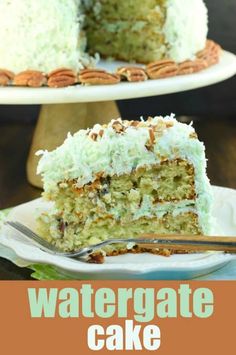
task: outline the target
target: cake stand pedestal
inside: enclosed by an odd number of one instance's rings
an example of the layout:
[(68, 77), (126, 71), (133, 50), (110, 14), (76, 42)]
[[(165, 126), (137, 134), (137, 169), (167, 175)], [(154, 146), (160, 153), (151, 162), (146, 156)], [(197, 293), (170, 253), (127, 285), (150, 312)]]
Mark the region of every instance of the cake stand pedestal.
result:
[[(27, 169), (28, 179), (31, 184), (38, 187), (42, 187), (41, 179), (36, 174), (36, 166), (39, 158), (35, 157), (35, 152), (41, 149), (46, 150), (51, 150), (61, 144), (66, 137), (68, 132), (74, 133), (80, 129), (85, 129), (93, 126), (96, 122), (103, 123), (107, 122), (111, 119), (120, 116), (115, 100), (128, 99), (168, 94), (190, 90), (214, 84), (232, 77), (236, 74), (236, 56), (224, 50), (219, 63), (207, 69), (195, 74), (157, 80), (149, 80), (145, 82), (135, 83), (122, 82), (116, 85), (88, 86), (75, 86), (61, 89), (43, 88), (34, 89), (32, 88), (8, 87), (0, 88), (0, 104), (39, 104), (43, 105), (41, 109), (30, 152), (27, 165)], [(129, 64), (117, 61), (109, 62), (101, 61), (99, 66), (108, 71), (115, 71), (117, 67)]]

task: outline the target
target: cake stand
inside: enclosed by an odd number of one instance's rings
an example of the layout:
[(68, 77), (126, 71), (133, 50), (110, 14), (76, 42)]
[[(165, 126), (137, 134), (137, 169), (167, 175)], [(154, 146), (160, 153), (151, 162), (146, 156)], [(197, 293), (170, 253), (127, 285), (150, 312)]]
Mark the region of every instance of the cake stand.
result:
[[(88, 86), (83, 86), (79, 85), (60, 89), (44, 88), (30, 88), (8, 87), (0, 88), (0, 104), (42, 104), (37, 125), (35, 131), (27, 164), (27, 173), (29, 182), (34, 186), (41, 187), (41, 181), (39, 176), (36, 176), (36, 168), (38, 159), (35, 155), (36, 151), (42, 149), (52, 150), (63, 142), (68, 132), (73, 133), (82, 128), (92, 127), (96, 122), (105, 123), (112, 119), (120, 116), (115, 100), (129, 99), (175, 93), (194, 89), (214, 84), (230, 78), (236, 74), (236, 57), (234, 54), (224, 51), (222, 55), (219, 63), (207, 69), (195, 74), (136, 83), (122, 82), (116, 85)], [(99, 66), (108, 71), (115, 71), (116, 68), (128, 63), (113, 61), (101, 61)]]

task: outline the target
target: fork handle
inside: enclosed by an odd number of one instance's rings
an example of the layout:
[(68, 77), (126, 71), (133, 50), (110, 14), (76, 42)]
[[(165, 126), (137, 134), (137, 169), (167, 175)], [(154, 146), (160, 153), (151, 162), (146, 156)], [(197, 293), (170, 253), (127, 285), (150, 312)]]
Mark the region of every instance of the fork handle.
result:
[[(236, 237), (197, 236), (189, 235), (164, 235), (146, 234), (141, 237), (143, 242), (139, 243), (137, 239), (137, 244), (141, 244), (143, 246), (150, 248), (155, 248), (159, 247), (183, 251), (222, 251), (227, 252), (236, 253)], [(147, 243), (151, 240), (156, 240), (156, 244), (150, 243), (152, 244)], [(147, 238), (147, 242), (145, 245), (145, 240)]]
[(196, 251), (200, 252), (207, 251), (221, 251), (225, 252), (236, 253), (236, 238), (226, 237), (215, 237), (193, 236), (178, 236), (158, 235), (150, 234), (148, 235), (144, 235), (139, 238), (123, 239), (113, 239), (107, 240), (96, 245), (92, 245), (71, 253), (70, 257), (84, 256), (91, 254), (97, 250), (99, 250), (108, 245), (115, 244), (122, 244), (133, 243), (141, 246), (148, 249), (169, 249), (177, 251), (191, 252)]

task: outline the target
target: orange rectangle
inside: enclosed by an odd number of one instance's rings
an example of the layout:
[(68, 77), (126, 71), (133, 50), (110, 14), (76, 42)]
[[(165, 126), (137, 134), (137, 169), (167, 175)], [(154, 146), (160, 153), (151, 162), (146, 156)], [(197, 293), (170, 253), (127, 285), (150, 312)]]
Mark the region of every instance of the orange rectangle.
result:
[[(96, 353), (108, 354), (113, 351), (106, 349), (113, 346), (124, 346), (120, 353), (133, 353), (148, 354), (153, 351), (147, 349), (158, 344), (158, 336), (160, 343), (156, 352), (162, 355), (179, 354), (183, 355), (212, 354), (234, 354), (236, 309), (235, 305), (236, 287), (236, 282), (212, 282), (132, 281), (64, 281), (38, 282), (4, 281), (0, 283), (1, 341), (1, 353), (9, 355), (17, 353), (26, 355), (39, 354), (92, 354)], [(135, 335), (132, 331), (132, 325), (139, 333), (139, 341), (131, 351), (124, 348), (132, 347), (132, 336), (135, 340)], [(39, 292), (46, 295), (43, 311), (40, 318)], [(119, 337), (114, 340), (111, 336), (111, 331), (115, 325), (120, 332)], [(97, 346), (102, 346), (101, 350), (92, 350), (87, 343), (92, 341)], [(208, 296), (212, 293), (212, 300), (205, 295), (203, 301), (203, 290), (206, 289), (210, 290)], [(93, 330), (95, 324), (102, 332), (97, 331), (95, 341)], [(168, 293), (169, 303), (161, 303)], [(158, 328), (161, 334), (155, 333)], [(151, 333), (153, 338), (148, 339)]]

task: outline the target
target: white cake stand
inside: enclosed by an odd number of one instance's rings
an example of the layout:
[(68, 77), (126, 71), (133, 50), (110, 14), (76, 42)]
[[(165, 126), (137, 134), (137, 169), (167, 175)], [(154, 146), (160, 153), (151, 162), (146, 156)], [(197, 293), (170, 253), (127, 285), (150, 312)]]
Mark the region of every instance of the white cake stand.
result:
[[(116, 85), (88, 86), (82, 86), (80, 85), (61, 89), (43, 88), (34, 89), (30, 88), (8, 87), (0, 88), (0, 104), (42, 104), (40, 113), (32, 144), (27, 166), (28, 179), (35, 186), (41, 187), (41, 183), (40, 178), (35, 175), (37, 160), (35, 152), (40, 149), (46, 149), (51, 150), (62, 143), (68, 132), (72, 133), (82, 128), (92, 127), (97, 122), (104, 123), (120, 115), (118, 109), (114, 100), (128, 99), (168, 94), (190, 90), (214, 84), (230, 78), (236, 74), (236, 57), (234, 54), (224, 51), (218, 64), (196, 74), (180, 76), (164, 79), (154, 80), (138, 83), (134, 83), (122, 82)], [(101, 61), (99, 66), (109, 71), (114, 71), (116, 67), (128, 64), (123, 62), (115, 62)]]

